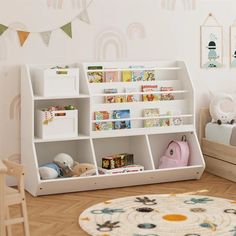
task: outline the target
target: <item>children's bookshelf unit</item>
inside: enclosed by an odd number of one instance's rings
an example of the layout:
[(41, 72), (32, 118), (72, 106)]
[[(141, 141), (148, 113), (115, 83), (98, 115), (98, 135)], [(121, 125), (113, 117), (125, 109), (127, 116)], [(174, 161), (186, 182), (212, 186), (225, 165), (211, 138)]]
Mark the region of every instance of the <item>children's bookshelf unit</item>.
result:
[[(75, 95), (68, 95), (48, 97), (35, 95), (35, 89), (34, 72), (38, 65), (26, 65), (22, 67), (21, 96), (21, 142), (22, 162), (26, 167), (26, 190), (35, 196), (50, 194), (109, 188), (157, 183), (193, 179), (199, 179), (204, 171), (205, 165), (196, 134), (195, 121), (194, 89), (185, 63), (181, 61), (157, 61), (153, 62), (102, 62), (77, 64), (80, 71), (79, 86), (79, 93)], [(46, 180), (41, 180), (38, 170), (39, 166), (52, 161), (54, 156), (61, 151), (72, 156), (75, 161), (95, 164), (96, 168), (101, 167), (102, 157), (120, 153), (133, 153), (135, 163), (144, 166), (144, 171), (131, 173), (125, 173), (110, 175), (101, 175), (97, 169), (95, 176), (61, 178)], [(78, 108), (78, 135), (71, 137), (59, 137), (47, 139), (40, 138), (35, 136), (35, 118), (36, 110), (44, 107), (69, 104)], [(186, 135), (190, 148), (190, 158), (188, 166), (176, 168), (158, 169), (158, 161), (163, 154), (170, 140), (180, 140), (183, 135)], [(101, 111), (128, 110), (131, 116), (122, 120), (130, 121), (131, 127), (126, 129), (96, 130), (95, 124), (102, 121), (94, 118), (94, 112)], [(156, 85), (160, 87), (172, 87), (174, 91), (152, 91), (154, 95), (170, 94), (174, 95), (174, 100), (142, 101), (142, 97), (148, 93), (141, 90), (143, 85)], [(148, 118), (143, 116), (143, 109), (158, 108), (162, 119), (170, 120), (172, 125), (157, 127), (144, 127), (144, 122)], [(130, 94), (138, 97), (137, 101), (127, 102), (105, 103), (104, 99), (108, 94), (104, 93), (104, 89), (117, 89), (115, 96), (127, 96), (126, 88), (136, 88)], [(138, 81), (122, 82), (123, 71), (135, 71), (154, 71), (155, 80), (147, 81)], [(116, 71), (118, 75), (117, 81), (112, 82), (90, 83), (88, 79), (88, 72), (103, 72)], [(88, 70), (89, 66), (102, 66), (102, 69)], [(172, 123), (175, 118), (180, 118), (181, 123), (176, 124)], [(122, 121), (113, 118), (103, 121), (107, 122)], [(142, 67), (133, 69), (137, 65)]]

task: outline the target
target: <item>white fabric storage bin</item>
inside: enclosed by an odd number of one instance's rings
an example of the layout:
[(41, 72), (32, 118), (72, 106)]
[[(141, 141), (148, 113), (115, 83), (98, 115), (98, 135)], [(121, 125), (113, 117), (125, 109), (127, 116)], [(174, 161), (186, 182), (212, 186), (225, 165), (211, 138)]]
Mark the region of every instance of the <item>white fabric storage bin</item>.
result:
[(34, 91), (35, 95), (42, 96), (47, 96), (74, 95), (78, 95), (79, 93), (79, 68), (73, 68), (57, 69), (35, 68), (33, 73), (34, 75), (34, 79), (33, 83)]
[[(35, 133), (36, 137), (43, 138), (57, 138), (70, 137), (74, 137), (78, 135), (78, 110), (68, 110), (48, 111), (36, 110), (36, 116)], [(51, 120), (47, 122), (47, 118), (52, 118)]]

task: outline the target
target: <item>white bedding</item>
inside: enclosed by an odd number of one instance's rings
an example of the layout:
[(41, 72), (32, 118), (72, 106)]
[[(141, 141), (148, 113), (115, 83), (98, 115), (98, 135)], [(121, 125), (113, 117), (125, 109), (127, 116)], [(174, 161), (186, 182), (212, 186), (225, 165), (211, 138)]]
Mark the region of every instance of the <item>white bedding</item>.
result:
[(222, 143), (228, 145), (234, 145), (234, 143), (232, 139), (232, 134), (233, 128), (235, 131), (236, 124), (233, 125), (229, 124), (225, 124), (219, 125), (215, 123), (208, 123), (205, 128), (205, 136), (208, 140), (217, 142)]

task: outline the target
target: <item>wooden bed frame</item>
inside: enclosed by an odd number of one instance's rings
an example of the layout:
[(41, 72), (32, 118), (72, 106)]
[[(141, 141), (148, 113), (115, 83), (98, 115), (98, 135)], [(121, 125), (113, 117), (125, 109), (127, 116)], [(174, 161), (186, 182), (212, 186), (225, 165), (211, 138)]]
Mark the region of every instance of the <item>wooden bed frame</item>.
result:
[(232, 181), (236, 182), (236, 148), (235, 146), (227, 145), (216, 142), (210, 141), (205, 138), (205, 127), (207, 123), (211, 121), (210, 113), (208, 108), (202, 108), (200, 111), (200, 118), (199, 137), (203, 155), (204, 155), (205, 160), (206, 164), (206, 171), (215, 175), (217, 175)]

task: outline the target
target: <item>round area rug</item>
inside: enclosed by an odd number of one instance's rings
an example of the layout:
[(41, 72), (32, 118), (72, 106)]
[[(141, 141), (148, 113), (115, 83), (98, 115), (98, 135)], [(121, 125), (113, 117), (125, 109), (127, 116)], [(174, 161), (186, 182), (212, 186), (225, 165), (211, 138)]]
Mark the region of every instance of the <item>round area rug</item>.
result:
[(107, 201), (93, 206), (85, 210), (79, 217), (79, 223), (83, 230), (89, 234), (95, 236), (209, 236), (213, 235), (226, 236), (236, 236), (236, 201), (200, 195), (171, 194), (171, 195), (161, 194), (163, 195), (144, 195), (121, 198)]

